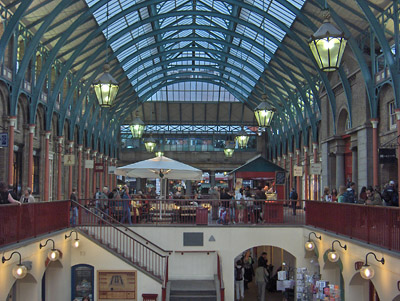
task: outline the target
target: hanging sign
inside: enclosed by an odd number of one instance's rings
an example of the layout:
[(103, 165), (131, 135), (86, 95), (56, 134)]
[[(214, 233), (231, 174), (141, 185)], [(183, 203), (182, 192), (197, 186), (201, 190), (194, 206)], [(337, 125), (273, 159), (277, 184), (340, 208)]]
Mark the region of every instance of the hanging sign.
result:
[(303, 174), (303, 170), (302, 166), (294, 166), (293, 169), (294, 176), (301, 177)]
[(322, 168), (321, 163), (311, 163), (310, 168), (310, 173), (315, 175), (319, 175), (321, 174), (321, 170)]
[(0, 148), (4, 147), (8, 147), (8, 133), (0, 133)]
[(108, 174), (115, 174), (116, 170), (116, 166), (108, 166)]
[(85, 168), (89, 169), (93, 169), (94, 167), (94, 160), (85, 160)]
[(396, 149), (394, 148), (380, 148), (379, 151), (379, 163), (382, 164), (393, 163), (396, 159)]
[(68, 154), (70, 155), (64, 155), (64, 166), (71, 166), (75, 165), (75, 156), (72, 154)]
[(104, 167), (103, 163), (95, 163), (94, 166), (94, 172), (104, 172)]

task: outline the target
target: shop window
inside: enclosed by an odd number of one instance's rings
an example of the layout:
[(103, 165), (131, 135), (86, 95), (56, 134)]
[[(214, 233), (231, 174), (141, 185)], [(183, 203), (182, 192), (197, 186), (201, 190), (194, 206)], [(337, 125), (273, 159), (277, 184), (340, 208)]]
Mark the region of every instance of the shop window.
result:
[(395, 105), (394, 101), (392, 101), (388, 103), (389, 121), (389, 130), (393, 130), (397, 128), (396, 123), (397, 123), (395, 109)]

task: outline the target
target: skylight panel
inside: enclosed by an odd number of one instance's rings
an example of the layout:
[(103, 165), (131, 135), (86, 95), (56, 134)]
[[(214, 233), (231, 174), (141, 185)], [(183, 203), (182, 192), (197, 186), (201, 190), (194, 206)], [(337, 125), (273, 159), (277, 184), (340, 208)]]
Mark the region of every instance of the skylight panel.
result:
[(285, 7), (279, 3), (275, 1), (273, 1), (268, 11), (268, 13), (284, 23), (289, 27), (290, 27), (296, 17), (296, 15), (294, 14), (289, 10)]
[(125, 14), (125, 18), (128, 24), (131, 25), (139, 21), (140, 20), (139, 15), (137, 11), (134, 11), (130, 13), (126, 15)]
[(226, 35), (220, 32), (214, 30), (210, 31), (212, 32), (212, 34), (218, 37), (223, 40), (227, 39), (226, 38)]
[(108, 37), (109, 39), (115, 35), (117, 33), (128, 27), (128, 26), (124, 18), (120, 18), (122, 19), (119, 19), (108, 27), (108, 31), (106, 30), (108, 33)]
[(267, 19), (264, 19), (263, 23), (261, 26), (262, 29), (268, 29), (268, 32), (272, 35), (277, 38), (278, 41), (282, 41), (285, 36), (286, 32), (284, 31), (274, 23)]
[(217, 17), (211, 17), (211, 21), (214, 22), (220, 26), (225, 29), (228, 29), (228, 22), (225, 20), (221, 18)]
[(128, 33), (125, 34), (119, 38), (115, 41), (111, 43), (111, 46), (114, 51), (115, 51), (128, 41), (131, 39), (130, 34)]
[(160, 28), (164, 28), (166, 27), (177, 20), (178, 20), (178, 17), (176, 16), (173, 16), (169, 17), (162, 19), (159, 21), (160, 25)]
[(163, 14), (168, 12), (174, 9), (176, 1), (163, 1), (163, 2), (156, 5), (156, 7), (158, 14)]
[[(217, 11), (223, 14), (230, 15), (232, 11), (232, 6), (221, 1), (212, 1), (212, 7)], [(209, 2), (208, 0), (207, 2)]]
[(245, 21), (257, 26), (259, 28), (263, 20), (263, 17), (258, 14), (259, 13), (252, 12), (244, 8), (243, 7), (240, 14), (240, 18), (244, 20)]

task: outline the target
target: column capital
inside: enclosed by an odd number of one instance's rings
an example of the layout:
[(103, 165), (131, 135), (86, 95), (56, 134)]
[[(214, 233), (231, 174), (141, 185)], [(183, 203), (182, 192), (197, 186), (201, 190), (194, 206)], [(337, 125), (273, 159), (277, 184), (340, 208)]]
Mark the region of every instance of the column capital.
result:
[(10, 126), (15, 127), (16, 121), (17, 121), (17, 117), (15, 116), (9, 116), (8, 119)]
[(318, 148), (318, 143), (317, 142), (313, 142), (312, 144), (313, 146), (313, 150), (317, 150)]
[(100, 152), (98, 157), (101, 159), (103, 158), (103, 154), (101, 153)]
[(30, 134), (34, 134), (36, 125), (34, 124), (30, 124), (29, 127), (29, 132)]
[(293, 156), (293, 152), (289, 152), (289, 157), (292, 158)]
[(108, 161), (109, 157), (108, 156), (104, 156), (104, 160), (107, 161)]
[(59, 144), (63, 144), (64, 138), (63, 136), (59, 136), (57, 137), (58, 141)]
[(45, 137), (46, 140), (50, 139), (51, 131), (47, 131), (44, 133)]
[(96, 158), (97, 152), (95, 149), (92, 154), (94, 158), (95, 156)]
[(72, 149), (74, 145), (74, 141), (69, 141), (68, 143), (70, 144), (68, 144), (70, 149)]
[(277, 158), (278, 162), (281, 161), (281, 157), (279, 155)]
[[(373, 128), (377, 128), (378, 127), (379, 119), (377, 118), (373, 118), (375, 119), (371, 119), (370, 121), (372, 125)], [(397, 111), (396, 114), (397, 116)]]
[(308, 152), (309, 148), (308, 146), (304, 146), (304, 152)]
[(296, 155), (299, 155), (300, 153), (300, 149), (296, 149)]
[(398, 122), (400, 119), (400, 108), (396, 109), (395, 108), (395, 112)]
[(89, 155), (91, 151), (90, 147), (89, 149), (88, 147), (85, 151), (87, 155), (88, 154)]
[(82, 152), (83, 148), (83, 145), (78, 145), (78, 152)]
[(284, 155), (282, 156), (285, 161), (286, 159), (286, 154), (282, 154)]

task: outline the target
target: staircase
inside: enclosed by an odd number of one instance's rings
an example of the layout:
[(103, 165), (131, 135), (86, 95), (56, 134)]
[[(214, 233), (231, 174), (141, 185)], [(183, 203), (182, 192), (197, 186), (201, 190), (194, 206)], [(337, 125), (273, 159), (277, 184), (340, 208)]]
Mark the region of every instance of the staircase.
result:
[(84, 236), (98, 244), (111, 253), (155, 280), (162, 284), (165, 290), (165, 285), (168, 280), (167, 274), (168, 272), (168, 251), (166, 251), (148, 241), (143, 237), (121, 224), (116, 220), (104, 213), (100, 216), (100, 212), (94, 212), (77, 203), (79, 210), (79, 220), (76, 227)]
[(214, 280), (170, 280), (169, 282), (170, 290), (169, 288), (170, 296), (169, 301), (217, 301), (217, 291)]

